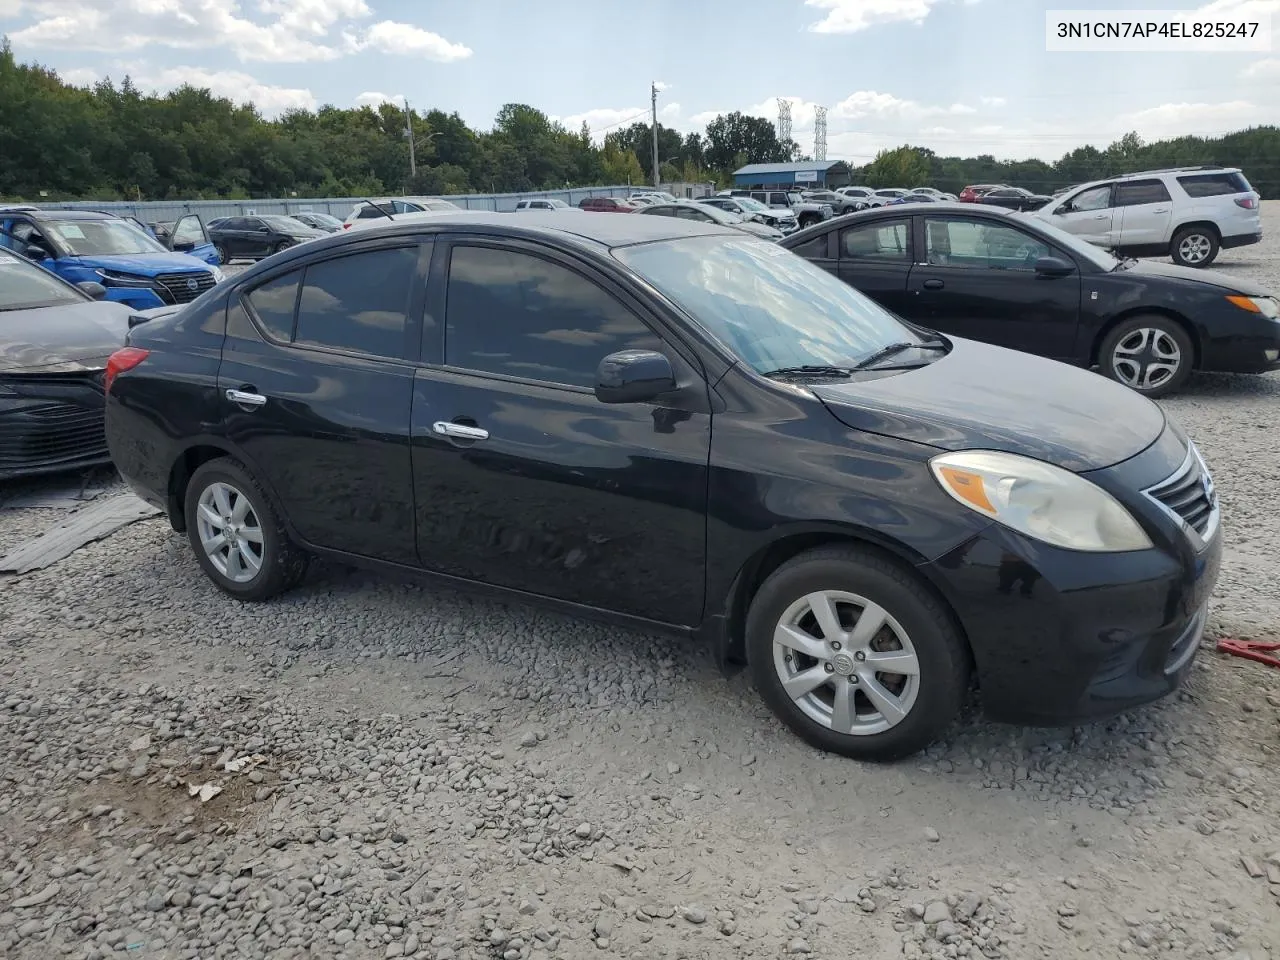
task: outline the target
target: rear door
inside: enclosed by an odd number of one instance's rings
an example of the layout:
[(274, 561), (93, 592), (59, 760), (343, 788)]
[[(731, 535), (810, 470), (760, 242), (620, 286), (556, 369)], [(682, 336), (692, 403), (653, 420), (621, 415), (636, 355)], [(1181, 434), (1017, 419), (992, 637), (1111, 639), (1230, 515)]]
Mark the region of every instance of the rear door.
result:
[(820, 234), (791, 249), (793, 253), (803, 258), (835, 275), (840, 276), (839, 266), (840, 262), (837, 253), (838, 234), (830, 232)]
[(419, 334), (430, 244), (388, 238), (341, 249), (341, 253), (272, 275), (228, 304), (227, 331), (218, 383), (225, 433), (277, 495), (297, 533), (311, 545), (416, 566), (409, 432), (414, 365), (406, 359)]
[[(439, 247), (432, 273), (423, 351), (413, 395), (413, 461), (419, 555), (424, 567), (447, 574), (668, 623), (693, 624), (701, 620), (704, 596), (707, 482), (711, 421), (705, 381), (639, 302), (579, 260), (520, 242), (461, 237)], [(612, 352), (632, 348), (660, 350), (671, 359), (681, 383), (688, 383), (688, 405), (602, 404), (593, 393), (599, 361)]]
[(922, 216), (922, 254), (911, 270), (908, 288), (913, 307), (911, 319), (942, 332), (1057, 359), (1073, 358), (1080, 307), (1081, 278), (1078, 271), (1063, 277), (1040, 276), (1033, 268), (1038, 259), (1053, 255), (1073, 264), (1073, 258), (1012, 223), (942, 214)]
[(916, 302), (906, 296), (907, 282), (911, 268), (912, 256), (911, 217), (905, 216), (891, 219), (880, 219), (847, 227), (837, 232), (838, 277), (898, 315), (913, 320)]
[(1091, 243), (1108, 248), (1115, 245), (1116, 214), (1112, 183), (1090, 188), (1075, 194), (1054, 208), (1051, 222)]
[(248, 218), (242, 217), (231, 217), (221, 222), (215, 230), (229, 260), (248, 256), (249, 247), (246, 235)]
[(1118, 222), (1116, 226), (1116, 245), (1122, 247), (1145, 247), (1162, 248), (1167, 244), (1172, 216), (1172, 199), (1164, 182), (1157, 178), (1128, 181), (1116, 184), (1114, 194), (1114, 200)]

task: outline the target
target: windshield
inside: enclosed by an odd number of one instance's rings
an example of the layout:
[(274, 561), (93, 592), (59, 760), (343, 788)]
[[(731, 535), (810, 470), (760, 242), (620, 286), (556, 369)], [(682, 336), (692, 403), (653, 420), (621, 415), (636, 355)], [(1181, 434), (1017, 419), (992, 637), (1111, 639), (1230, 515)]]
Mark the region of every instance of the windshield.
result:
[(1092, 263), (1105, 271), (1111, 271), (1121, 262), (1102, 248), (1083, 240), (1059, 227), (1040, 218), (1031, 213), (1023, 213), (1013, 215), (1035, 224), (1036, 228), (1055, 244)]
[(260, 218), (266, 223), (277, 230), (285, 232), (296, 231), (300, 229), (308, 230), (313, 229), (306, 224), (291, 217), (283, 216), (272, 216), (268, 215)]
[(41, 227), (74, 256), (91, 256), (166, 253), (167, 249), (148, 234), (122, 220), (46, 220)]
[(926, 342), (898, 319), (836, 277), (771, 242), (751, 238), (693, 237), (614, 249), (614, 256), (683, 308), (710, 333), (759, 373), (806, 365), (850, 366), (894, 342)]
[(86, 299), (43, 268), (28, 263), (0, 250), (0, 312), (36, 307), (80, 303)]
[(308, 221), (329, 226), (341, 226), (342, 222), (336, 218), (326, 214), (311, 213), (305, 215)]
[(769, 207), (757, 200), (747, 197), (734, 198), (743, 208), (752, 212), (771, 212)]

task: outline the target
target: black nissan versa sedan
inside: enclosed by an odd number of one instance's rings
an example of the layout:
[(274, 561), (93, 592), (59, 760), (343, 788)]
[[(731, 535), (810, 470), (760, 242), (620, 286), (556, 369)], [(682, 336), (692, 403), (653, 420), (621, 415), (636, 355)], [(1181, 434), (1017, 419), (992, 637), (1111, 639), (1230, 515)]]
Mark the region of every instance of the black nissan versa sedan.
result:
[(1118, 258), (1048, 223), (1001, 209), (959, 203), (888, 207), (859, 213), (790, 235), (779, 243), (857, 288), (900, 317), (932, 329), (1092, 368), (1150, 397), (1164, 396), (1184, 385), (1194, 370), (1259, 374), (1280, 368), (1280, 304), (1275, 295), (1248, 279), (1203, 270)]
[(137, 493), (165, 510), (214, 584), (233, 597), (259, 601), (299, 583), (311, 554), (421, 574), (649, 628), (669, 628), (710, 638), (723, 662), (747, 661), (764, 700), (801, 736), (822, 749), (875, 761), (901, 757), (928, 745), (954, 718), (974, 672), (988, 713), (1007, 720), (1056, 724), (1109, 714), (1169, 694), (1188, 673), (1220, 561), (1219, 507), (1208, 471), (1190, 440), (1148, 399), (1081, 369), (909, 326), (839, 280), (771, 243), (725, 228), (660, 217), (572, 217), (535, 211), (525, 215), (461, 213), (327, 237), (274, 257), (204, 295), (177, 314), (135, 326), (108, 368), (107, 433), (114, 461)]

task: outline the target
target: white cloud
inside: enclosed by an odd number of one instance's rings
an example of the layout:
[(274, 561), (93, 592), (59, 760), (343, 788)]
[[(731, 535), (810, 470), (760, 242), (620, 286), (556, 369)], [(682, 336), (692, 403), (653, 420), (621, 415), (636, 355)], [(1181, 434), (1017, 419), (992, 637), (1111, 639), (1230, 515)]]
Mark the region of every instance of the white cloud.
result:
[(11, 40), (16, 47), (127, 52), (154, 46), (182, 49), (227, 48), (240, 60), (285, 63), (328, 61), (366, 49), (417, 56), (448, 63), (471, 55), (471, 50), (416, 25), (381, 21), (362, 33), (358, 22), (372, 14), (366, 0), (254, 0), (255, 19), (243, 15), (244, 0), (42, 0), (38, 4), (15, 6), (13, 0), (0, 0), (0, 10), (33, 10), (37, 18), (31, 25), (11, 33)]
[(358, 49), (370, 49), (386, 53), (418, 56), (441, 63), (447, 63), (468, 58), (474, 52), (465, 45), (451, 42), (436, 33), (408, 24), (391, 21), (382, 21), (373, 25), (356, 43)]
[(692, 115), (688, 121), (691, 126), (698, 128), (703, 128), (718, 116), (730, 112), (729, 110), (709, 110)]
[(992, 108), (1000, 108), (1006, 106), (1008, 102), (1006, 98), (999, 96), (984, 96), (979, 99), (983, 105)]
[(907, 21), (919, 24), (927, 17), (931, 8), (940, 0), (805, 0), (805, 5), (827, 11), (824, 18), (811, 24), (808, 29), (813, 32), (838, 34), (859, 32), (878, 24)]
[[(185, 84), (209, 90), (214, 96), (226, 98), (241, 104), (251, 103), (265, 116), (274, 116), (290, 109), (316, 110), (317, 100), (309, 89), (267, 85), (244, 72), (210, 70), (197, 67), (179, 67), (154, 70), (144, 63), (116, 62), (110, 73), (117, 82), (127, 75), (137, 88), (145, 92), (167, 93)], [(79, 85), (92, 84), (101, 78), (94, 71), (82, 68), (58, 72), (65, 81)]]
[(679, 102), (673, 102), (661, 107), (658, 111), (660, 122), (664, 120), (674, 120), (680, 118), (681, 106)]
[(78, 87), (90, 86), (97, 82), (100, 78), (97, 72), (89, 68), (74, 68), (66, 70), (59, 70), (57, 75), (66, 83)]
[(1122, 115), (1117, 118), (1115, 129), (1121, 133), (1134, 129), (1145, 141), (1181, 136), (1197, 135), (1206, 136), (1218, 135), (1262, 122), (1274, 113), (1246, 100), (1234, 100), (1229, 102), (1209, 103), (1168, 103)]
[(370, 91), (359, 94), (354, 101), (357, 106), (367, 106), (376, 107), (383, 103), (391, 103), (398, 106), (403, 106), (404, 100), (404, 94), (399, 94), (391, 95), (379, 92)]
[(870, 90), (853, 92), (831, 108), (830, 113), (835, 118), (846, 120), (859, 120), (871, 117), (888, 121), (908, 121), (930, 116), (974, 114), (975, 108), (967, 104), (955, 103), (948, 105), (926, 105), (912, 100), (899, 98), (891, 94)]
[(568, 131), (576, 133), (584, 121), (588, 124), (593, 141), (598, 144), (603, 142), (604, 136), (608, 133), (636, 122), (648, 123), (650, 116), (650, 108), (641, 106), (634, 106), (623, 108), (597, 108), (566, 116), (549, 116), (550, 121), (561, 123)]
[(1246, 79), (1266, 80), (1271, 79), (1280, 79), (1280, 59), (1274, 58), (1266, 58), (1254, 62), (1245, 67), (1240, 73), (1240, 77)]
[(664, 92), (665, 90), (669, 89), (671, 85), (662, 81), (653, 81), (653, 87), (659, 92)]

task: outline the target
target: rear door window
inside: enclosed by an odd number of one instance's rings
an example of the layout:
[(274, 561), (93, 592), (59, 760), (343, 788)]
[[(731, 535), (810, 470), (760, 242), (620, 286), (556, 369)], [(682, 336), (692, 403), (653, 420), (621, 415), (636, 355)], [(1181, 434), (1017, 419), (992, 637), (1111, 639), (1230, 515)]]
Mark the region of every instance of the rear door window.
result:
[(294, 341), (298, 344), (324, 347), (398, 360), (404, 356), (407, 315), (419, 258), (418, 246), (414, 245), (359, 253), (309, 265), (306, 269), (298, 304), (298, 314)]
[(287, 343), (292, 339), (298, 287), (302, 271), (293, 271), (280, 277), (273, 279), (251, 291), (246, 298), (261, 327), (274, 339)]
[(891, 261), (907, 261), (909, 257), (909, 220), (904, 219), (887, 222), (883, 221), (846, 228), (840, 235), (840, 256), (844, 259)]
[(1120, 207), (1165, 202), (1171, 199), (1170, 195), (1163, 181), (1156, 179), (1123, 182), (1116, 185), (1114, 206)]

